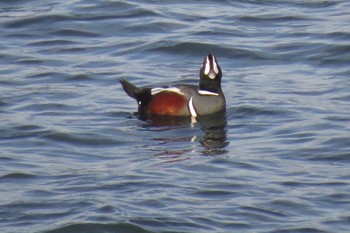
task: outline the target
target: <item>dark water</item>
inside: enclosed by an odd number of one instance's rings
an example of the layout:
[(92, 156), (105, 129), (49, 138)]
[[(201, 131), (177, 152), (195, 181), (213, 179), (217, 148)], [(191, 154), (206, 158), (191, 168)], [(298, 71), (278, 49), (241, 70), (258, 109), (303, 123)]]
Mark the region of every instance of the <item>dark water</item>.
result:
[[(48, 232), (52, 233), (89, 232), (350, 232), (350, 2), (346, 0), (323, 1), (319, 0), (216, 1), (101, 1), (14, 0), (0, 2), (0, 232)], [(186, 121), (155, 119), (141, 120), (135, 113), (137, 104), (123, 92), (117, 80), (120, 76), (140, 85), (174, 82), (183, 83), (197, 83), (199, 68), (206, 53), (215, 53), (224, 71), (223, 86), (227, 101), (227, 113), (201, 119), (196, 124)]]

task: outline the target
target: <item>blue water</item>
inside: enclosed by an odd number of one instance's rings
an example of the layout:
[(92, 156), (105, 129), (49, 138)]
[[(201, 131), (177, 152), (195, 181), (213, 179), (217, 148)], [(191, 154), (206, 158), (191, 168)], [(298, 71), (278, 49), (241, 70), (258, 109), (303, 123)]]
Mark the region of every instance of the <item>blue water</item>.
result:
[[(0, 2), (0, 231), (5, 233), (36, 232), (48, 233), (87, 232), (300, 232), (350, 232), (350, 13), (350, 1), (343, 0), (189, 1), (103, 1), (82, 0), (66, 1), (16, 0)], [(223, 87), (227, 102), (226, 113), (203, 119), (194, 124), (187, 120), (163, 119), (143, 119), (136, 113), (137, 104), (122, 91), (117, 78), (124, 78), (138, 85), (155, 85), (161, 83), (197, 83), (199, 70), (203, 59), (209, 52), (216, 55), (223, 70)]]

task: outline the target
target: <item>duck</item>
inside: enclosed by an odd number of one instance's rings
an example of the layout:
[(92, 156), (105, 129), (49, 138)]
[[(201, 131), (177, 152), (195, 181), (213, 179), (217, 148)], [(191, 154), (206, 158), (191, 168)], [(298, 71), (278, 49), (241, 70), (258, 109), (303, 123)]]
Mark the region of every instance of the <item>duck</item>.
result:
[(119, 80), (123, 89), (127, 95), (136, 100), (139, 112), (149, 115), (176, 116), (186, 116), (195, 117), (212, 114), (221, 111), (225, 110), (226, 103), (224, 94), (221, 87), (222, 71), (217, 59), (213, 54), (208, 54), (204, 59), (199, 72), (199, 84), (197, 85), (184, 84), (162, 85), (147, 87), (138, 87), (124, 79), (120, 78)]

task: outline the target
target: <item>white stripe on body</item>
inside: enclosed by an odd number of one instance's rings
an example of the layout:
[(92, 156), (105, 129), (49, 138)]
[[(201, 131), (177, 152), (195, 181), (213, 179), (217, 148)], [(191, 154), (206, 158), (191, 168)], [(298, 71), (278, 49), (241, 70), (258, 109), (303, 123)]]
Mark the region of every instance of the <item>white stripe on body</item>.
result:
[(155, 95), (161, 92), (166, 91), (173, 92), (177, 93), (181, 95), (185, 95), (184, 94), (179, 88), (175, 87), (170, 87), (166, 88), (152, 88), (151, 91), (151, 95)]
[(191, 116), (196, 117), (197, 115), (196, 111), (193, 104), (193, 97), (191, 97), (188, 103), (189, 108)]

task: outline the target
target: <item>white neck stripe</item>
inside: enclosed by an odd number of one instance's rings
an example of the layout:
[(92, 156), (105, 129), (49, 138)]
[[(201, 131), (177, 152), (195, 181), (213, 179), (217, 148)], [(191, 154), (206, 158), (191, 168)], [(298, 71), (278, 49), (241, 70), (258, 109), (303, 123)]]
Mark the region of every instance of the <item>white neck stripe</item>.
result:
[(217, 93), (204, 90), (198, 90), (198, 94), (203, 95), (215, 96), (219, 96), (219, 94)]

